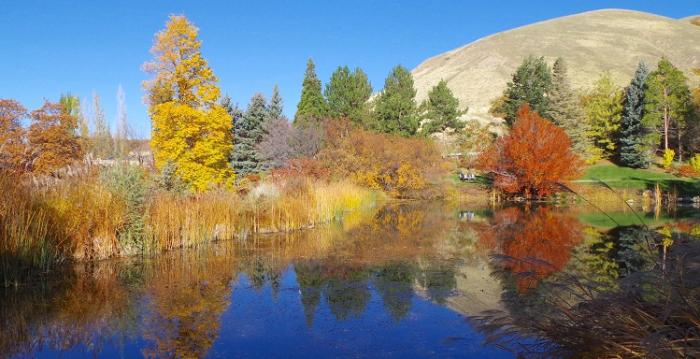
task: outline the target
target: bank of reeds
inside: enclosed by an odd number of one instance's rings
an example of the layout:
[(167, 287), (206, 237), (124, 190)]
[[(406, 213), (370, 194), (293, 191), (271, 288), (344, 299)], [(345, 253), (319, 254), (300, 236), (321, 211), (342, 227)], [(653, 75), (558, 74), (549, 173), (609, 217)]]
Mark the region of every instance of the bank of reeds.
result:
[(50, 186), (37, 186), (12, 177), (0, 176), (0, 268), (2, 272), (2, 284), (6, 286), (52, 269), (55, 264), (68, 260), (90, 260), (138, 254), (150, 255), (178, 248), (191, 247), (218, 240), (244, 237), (250, 233), (265, 233), (300, 230), (335, 221), (342, 221), (346, 215), (374, 208), (382, 194), (347, 182), (329, 182), (300, 178), (271, 182), (262, 182), (244, 194), (232, 191), (221, 190), (198, 194), (174, 193), (159, 189), (141, 173), (134, 174), (127, 171), (142, 171), (132, 168), (100, 175), (88, 174), (59, 181)]
[(328, 183), (296, 178), (293, 183), (261, 183), (246, 195), (225, 191), (215, 191), (195, 196), (184, 196), (167, 193), (158, 193), (147, 208), (148, 238), (152, 248), (158, 251), (184, 247), (189, 247), (216, 240), (243, 237), (250, 233), (261, 233), (284, 232), (309, 228), (325, 223), (342, 220), (349, 213), (374, 208), (380, 194), (346, 182)]

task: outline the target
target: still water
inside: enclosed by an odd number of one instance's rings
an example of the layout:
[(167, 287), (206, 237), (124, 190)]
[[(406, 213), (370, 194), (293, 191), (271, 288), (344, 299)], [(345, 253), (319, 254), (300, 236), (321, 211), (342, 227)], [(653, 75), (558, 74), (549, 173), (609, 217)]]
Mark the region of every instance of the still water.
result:
[[(606, 215), (584, 208), (476, 208), (438, 203), (391, 204), (370, 214), (346, 217), (343, 223), (304, 232), (243, 238), (146, 259), (134, 259), (75, 265), (27, 287), (0, 289), (0, 357), (286, 357), (452, 357), (511, 358), (518, 352), (486, 343), (488, 329), (476, 319), (493, 312), (523, 321), (538, 313), (538, 306), (528, 307), (560, 273), (586, 272), (599, 282), (612, 285), (631, 268), (619, 255), (619, 246), (608, 245), (609, 233), (637, 227), (639, 219), (651, 227), (681, 226), (694, 229), (696, 210), (660, 215), (610, 212)], [(516, 331), (500, 334), (511, 343), (547, 346), (548, 340), (521, 337)], [(522, 259), (508, 262), (496, 260), (501, 257)]]

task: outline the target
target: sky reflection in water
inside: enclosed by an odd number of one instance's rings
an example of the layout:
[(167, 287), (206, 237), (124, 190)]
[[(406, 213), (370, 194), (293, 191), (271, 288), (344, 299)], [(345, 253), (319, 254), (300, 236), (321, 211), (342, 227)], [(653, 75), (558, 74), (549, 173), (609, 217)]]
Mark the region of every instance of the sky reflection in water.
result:
[[(603, 279), (616, 276), (614, 267), (600, 265), (601, 261), (580, 254), (582, 246), (590, 241), (591, 226), (575, 211), (544, 208), (465, 211), (436, 203), (387, 206), (366, 218), (348, 219), (343, 225), (312, 231), (220, 243), (197, 250), (184, 251), (149, 260), (127, 260), (78, 265), (31, 287), (0, 290), (0, 355), (14, 356), (65, 357), (170, 357), (473, 357), (490, 358), (513, 357), (511, 353), (483, 344), (484, 336), (465, 319), (486, 310), (509, 310), (519, 317), (529, 313), (517, 313), (517, 299), (537, 292), (539, 282), (578, 263), (588, 264)], [(547, 262), (546, 266), (533, 266), (531, 262), (500, 265), (488, 260), (490, 254), (537, 258)], [(528, 276), (503, 276), (502, 271), (530, 272)]]

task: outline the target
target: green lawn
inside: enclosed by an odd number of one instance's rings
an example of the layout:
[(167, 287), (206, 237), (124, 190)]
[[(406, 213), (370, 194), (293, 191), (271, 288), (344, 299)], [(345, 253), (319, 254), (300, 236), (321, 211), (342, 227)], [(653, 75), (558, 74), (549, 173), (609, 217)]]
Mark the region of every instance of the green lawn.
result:
[(674, 219), (667, 216), (662, 216), (658, 218), (655, 218), (644, 213), (637, 213), (637, 215), (631, 212), (615, 212), (606, 214), (599, 212), (592, 212), (590, 213), (585, 213), (578, 216), (579, 220), (583, 223), (593, 226), (603, 228), (611, 228), (619, 226), (644, 225), (651, 227), (655, 227), (674, 221)]
[(669, 189), (676, 188), (680, 194), (700, 194), (700, 181), (694, 179), (678, 177), (668, 173), (658, 171), (642, 169), (635, 169), (617, 166), (613, 164), (601, 164), (591, 166), (586, 169), (585, 174), (580, 180), (573, 181), (577, 183), (588, 183), (595, 185), (601, 181), (613, 188), (618, 189), (653, 189), (657, 183), (664, 189)]

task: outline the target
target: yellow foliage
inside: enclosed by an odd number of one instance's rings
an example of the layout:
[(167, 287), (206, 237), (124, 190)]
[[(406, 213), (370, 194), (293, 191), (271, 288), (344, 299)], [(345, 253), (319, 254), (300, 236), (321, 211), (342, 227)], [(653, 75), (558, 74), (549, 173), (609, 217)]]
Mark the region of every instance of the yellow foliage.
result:
[(196, 109), (173, 101), (157, 105), (152, 117), (153, 129), (151, 143), (154, 150), (154, 159), (157, 168), (161, 168), (169, 162), (175, 163), (178, 176), (191, 185), (194, 190), (201, 191), (205, 190), (215, 185), (225, 185), (230, 186), (233, 178), (233, 172), (229, 165), (229, 155), (233, 149), (230, 117), (222, 107), (217, 105), (207, 110)]
[(696, 154), (689, 160), (690, 165), (695, 171), (700, 173), (700, 154)]
[(662, 162), (662, 167), (667, 170), (671, 167), (673, 161), (675, 156), (675, 151), (671, 149), (666, 149), (664, 152)]
[(232, 125), (230, 115), (217, 102), (221, 92), (216, 83), (217, 79), (200, 52), (201, 43), (197, 38), (198, 29), (183, 16), (171, 16), (164, 30), (156, 34), (155, 42), (151, 50), (155, 60), (144, 65), (145, 71), (155, 74), (155, 78), (144, 83), (144, 87), (149, 91), (150, 110), (153, 130), (151, 144), (157, 169), (169, 163), (176, 165), (176, 173), (196, 191), (203, 191), (215, 186), (232, 184), (233, 174), (227, 160), (233, 148), (231, 129)]

